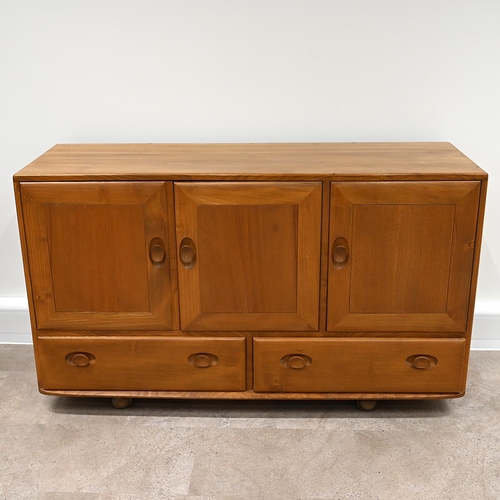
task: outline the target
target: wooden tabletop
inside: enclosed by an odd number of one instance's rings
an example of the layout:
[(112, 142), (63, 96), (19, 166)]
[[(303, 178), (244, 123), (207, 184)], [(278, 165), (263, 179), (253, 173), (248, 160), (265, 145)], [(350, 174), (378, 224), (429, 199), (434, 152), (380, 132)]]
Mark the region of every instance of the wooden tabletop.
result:
[(383, 180), (441, 179), (446, 180), (460, 180), (487, 179), (487, 174), (451, 144), (443, 142), (426, 143), (272, 143), (250, 144), (80, 144), (56, 145), (15, 175), (15, 181), (120, 180), (194, 180), (301, 180), (314, 179), (361, 180), (365, 178)]

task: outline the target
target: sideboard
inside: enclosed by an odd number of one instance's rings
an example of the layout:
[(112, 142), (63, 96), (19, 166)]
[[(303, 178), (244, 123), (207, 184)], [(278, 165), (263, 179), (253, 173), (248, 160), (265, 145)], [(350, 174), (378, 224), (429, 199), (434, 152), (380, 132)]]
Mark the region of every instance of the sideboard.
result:
[(363, 410), (373, 409), (378, 399), (456, 398), (465, 393), (487, 180), (487, 174), (449, 143), (303, 143), (295, 144), (91, 144), (55, 146), (15, 175), (14, 183), (39, 387), (41, 393), (62, 396), (110, 397), (116, 407), (127, 407), (134, 398), (307, 399), (354, 399)]

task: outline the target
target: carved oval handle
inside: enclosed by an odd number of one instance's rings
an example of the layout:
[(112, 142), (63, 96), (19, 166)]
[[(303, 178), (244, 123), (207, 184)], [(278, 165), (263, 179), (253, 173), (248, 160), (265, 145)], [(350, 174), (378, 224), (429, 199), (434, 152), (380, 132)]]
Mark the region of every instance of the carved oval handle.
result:
[(67, 363), (73, 366), (78, 367), (85, 367), (89, 365), (94, 363), (96, 359), (94, 355), (90, 353), (84, 352), (74, 352), (68, 354), (65, 359)]
[(344, 263), (347, 257), (347, 250), (344, 246), (340, 245), (336, 247), (335, 248), (333, 252), (333, 258), (334, 262), (339, 263)]
[(161, 265), (165, 261), (166, 255), (164, 244), (161, 239), (156, 237), (151, 240), (149, 248), (149, 253), (151, 262), (155, 265)]
[(424, 355), (420, 354), (418, 355), (414, 355), (407, 358), (406, 363), (413, 368), (421, 370), (425, 370), (430, 368), (436, 365), (438, 361), (436, 357), (429, 355)]
[(188, 357), (189, 364), (198, 368), (208, 368), (217, 364), (218, 364), (219, 360), (217, 356), (209, 353), (194, 353)]
[(297, 370), (304, 369), (312, 363), (312, 359), (309, 356), (301, 354), (288, 354), (290, 355), (283, 356), (280, 361), (283, 366), (293, 369)]
[(337, 267), (341, 267), (348, 261), (349, 253), (349, 247), (347, 242), (345, 238), (339, 237), (334, 241), (332, 249), (332, 260), (333, 264)]
[(196, 251), (194, 242), (189, 238), (184, 238), (181, 242), (179, 252), (179, 257), (182, 264), (186, 269), (190, 269), (195, 265), (196, 259)]

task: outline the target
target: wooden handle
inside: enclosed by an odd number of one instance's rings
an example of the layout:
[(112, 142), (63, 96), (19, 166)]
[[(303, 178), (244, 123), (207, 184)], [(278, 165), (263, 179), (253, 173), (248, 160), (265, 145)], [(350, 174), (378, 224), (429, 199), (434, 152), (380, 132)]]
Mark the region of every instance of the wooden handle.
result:
[(95, 362), (95, 357), (93, 354), (85, 352), (74, 352), (67, 355), (65, 359), (67, 363), (73, 366), (78, 367), (85, 367)]
[(163, 241), (159, 238), (153, 238), (150, 243), (149, 250), (150, 259), (153, 265), (161, 265), (165, 261), (166, 255), (165, 249)]
[(305, 368), (311, 364), (313, 360), (309, 356), (301, 354), (288, 354), (290, 355), (283, 356), (280, 361), (283, 366), (296, 370), (300, 370)]
[(196, 367), (202, 368), (206, 368), (211, 366), (211, 362), (210, 357), (204, 354), (199, 354), (194, 358), (193, 362)]
[(345, 238), (339, 237), (334, 241), (332, 249), (332, 261), (335, 266), (339, 268), (346, 264), (348, 260), (349, 254), (349, 247), (347, 242)]
[(179, 257), (182, 264), (186, 269), (190, 269), (195, 265), (196, 261), (196, 251), (194, 242), (189, 238), (184, 238), (181, 242), (179, 252)]
[(426, 356), (417, 356), (413, 361), (413, 367), (419, 369), (426, 369), (430, 368), (431, 364), (431, 360)]
[(418, 354), (420, 355), (415, 355), (408, 357), (406, 361), (409, 366), (416, 369), (421, 370), (425, 370), (435, 366), (438, 362), (437, 358), (433, 356), (429, 355), (424, 355)]
[(84, 367), (90, 364), (90, 360), (86, 354), (82, 353), (77, 353), (72, 357), (72, 361), (74, 365), (81, 367)]
[(347, 250), (344, 246), (340, 245), (334, 249), (333, 254), (333, 258), (334, 262), (339, 263), (344, 263), (347, 258)]
[(218, 364), (219, 360), (217, 356), (213, 354), (207, 353), (194, 353), (188, 357), (189, 364), (198, 368), (208, 368), (217, 364)]

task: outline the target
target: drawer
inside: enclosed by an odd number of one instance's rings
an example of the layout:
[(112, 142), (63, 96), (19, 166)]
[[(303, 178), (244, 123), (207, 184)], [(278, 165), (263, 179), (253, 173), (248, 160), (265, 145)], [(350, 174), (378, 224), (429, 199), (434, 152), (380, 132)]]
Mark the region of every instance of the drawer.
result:
[(110, 337), (93, 338), (73, 337), (40, 337), (38, 341), (38, 360), (41, 376), (41, 388), (48, 390), (121, 390), (208, 391), (244, 391), (246, 387), (245, 339), (236, 337), (224, 338), (147, 337), (128, 337), (124, 338)]
[(465, 339), (366, 339), (284, 338), (280, 339), (264, 338), (254, 338), (254, 391), (259, 392), (321, 392), (344, 393), (457, 393), (462, 391), (462, 377), (465, 360)]

